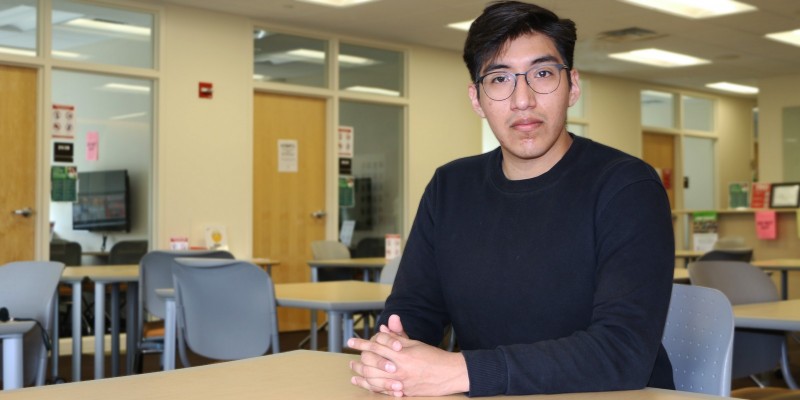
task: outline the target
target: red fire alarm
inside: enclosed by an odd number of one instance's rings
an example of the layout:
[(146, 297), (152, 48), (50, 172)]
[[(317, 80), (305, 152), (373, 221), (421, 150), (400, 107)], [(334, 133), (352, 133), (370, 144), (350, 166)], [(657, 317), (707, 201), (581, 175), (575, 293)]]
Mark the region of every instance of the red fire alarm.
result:
[(199, 98), (205, 98), (209, 99), (213, 98), (213, 84), (209, 82), (199, 82), (199, 93), (198, 91)]

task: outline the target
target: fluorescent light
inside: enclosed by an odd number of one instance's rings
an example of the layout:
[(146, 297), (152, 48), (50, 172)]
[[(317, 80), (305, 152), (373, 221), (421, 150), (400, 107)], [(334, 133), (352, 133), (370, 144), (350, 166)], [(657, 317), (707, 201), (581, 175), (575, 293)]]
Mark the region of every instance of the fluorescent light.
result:
[(51, 55), (62, 58), (75, 59), (82, 59), (87, 58), (82, 55), (83, 54), (78, 53), (65, 51), (53, 50)]
[(464, 31), (468, 31), (471, 25), (474, 21), (474, 18), (473, 20), (463, 21), (461, 22), (451, 23), (447, 25), (450, 29), (451, 28)]
[(796, 29), (796, 30), (780, 32), (772, 33), (765, 35), (768, 38), (785, 43), (796, 46), (800, 46), (800, 29)]
[(112, 22), (101, 21), (84, 18), (78, 18), (65, 23), (66, 25), (97, 30), (136, 35), (147, 36), (151, 36), (151, 29), (147, 27), (138, 26)]
[(143, 112), (139, 112), (135, 113), (120, 115), (108, 118), (111, 120), (121, 120), (134, 118), (143, 117), (147, 115), (147, 113)]
[(360, 4), (371, 2), (377, 0), (295, 0), (298, 1), (315, 4), (332, 7), (340, 7), (338, 8), (348, 7)]
[(398, 91), (381, 88), (365, 86), (350, 86), (344, 90), (366, 93), (383, 95), (397, 97), (401, 96)]
[(737, 93), (746, 94), (757, 94), (760, 90), (756, 87), (743, 85), (727, 82), (718, 82), (714, 83), (709, 83), (704, 86), (715, 89), (720, 90)]
[(150, 88), (146, 86), (125, 84), (117, 83), (110, 83), (103, 85), (104, 90), (105, 89), (116, 91), (134, 92), (139, 93), (150, 93)]
[(757, 10), (757, 8), (751, 5), (732, 0), (625, 0), (620, 0), (634, 5), (684, 17), (696, 19), (714, 17)]
[(617, 53), (609, 54), (610, 57), (626, 61), (639, 63), (662, 67), (679, 67), (706, 64), (710, 63), (710, 61), (686, 55), (653, 48), (649, 48), (622, 53)]
[(33, 50), (29, 50), (12, 48), (4, 47), (0, 47), (0, 53), (10, 54), (15, 55), (28, 56), (35, 57), (37, 53)]

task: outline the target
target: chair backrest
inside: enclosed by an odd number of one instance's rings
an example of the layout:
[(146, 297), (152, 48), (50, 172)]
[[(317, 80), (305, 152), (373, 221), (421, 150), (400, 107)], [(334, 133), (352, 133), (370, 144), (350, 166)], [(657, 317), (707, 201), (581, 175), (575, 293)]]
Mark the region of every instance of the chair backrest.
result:
[(392, 259), (388, 260), (386, 264), (382, 270), (381, 270), (379, 282), (385, 284), (393, 284), (401, 261), (401, 255)]
[(109, 264), (115, 265), (128, 264), (139, 264), (141, 260), (148, 250), (148, 240), (131, 240), (129, 241), (121, 241), (114, 244), (109, 253)]
[[(0, 267), (0, 305), (7, 308), (11, 317), (18, 318), (30, 318), (38, 321), (49, 335), (53, 316), (53, 297), (58, 285), (64, 266), (62, 262), (38, 261), (21, 261), (6, 264)], [(44, 344), (43, 335), (40, 328), (37, 326), (23, 336), (23, 346), (24, 368), (23, 381), (25, 385), (35, 384), (39, 386), (44, 384), (47, 362), (47, 350)], [(0, 372), (3, 366), (0, 362)]]
[(82, 248), (78, 242), (73, 242), (62, 240), (53, 240), (50, 244), (50, 261), (55, 261), (60, 262), (67, 266), (81, 266)]
[(381, 257), (385, 256), (385, 247), (386, 239), (381, 237), (370, 237), (359, 240), (353, 254), (354, 257)]
[(662, 342), (669, 356), (673, 369), (673, 378), (677, 390), (709, 394), (726, 397), (730, 396), (732, 367), (734, 320), (731, 304), (722, 292), (711, 288), (678, 284), (674, 284)]
[(312, 255), (313, 259), (347, 259), (351, 258), (350, 252), (347, 246), (340, 242), (328, 240), (323, 240), (321, 241), (315, 241), (311, 243)]
[[(780, 300), (780, 294), (769, 276), (760, 269), (748, 263), (739, 261), (697, 261), (689, 264), (689, 273), (692, 284), (717, 289), (724, 293), (733, 305), (746, 304)], [(778, 331), (772, 332), (741, 329), (736, 329), (734, 344), (733, 378), (745, 377), (774, 369), (780, 363), (781, 349), (785, 339), (784, 334)]]
[(752, 259), (753, 252), (752, 248), (741, 248), (737, 249), (715, 249), (708, 252), (699, 257), (698, 261), (735, 261), (750, 262)]
[(164, 299), (158, 296), (155, 291), (156, 289), (173, 287), (173, 280), (171, 266), (174, 259), (180, 257), (219, 258), (234, 259), (230, 252), (217, 250), (211, 251), (177, 251), (155, 250), (147, 253), (140, 261), (139, 304), (138, 317), (138, 332), (142, 331), (145, 313), (148, 313), (159, 318), (165, 318), (166, 310)]
[(176, 258), (172, 264), (172, 271), (174, 279), (178, 328), (179, 350), (185, 363), (185, 346), (202, 356), (218, 360), (234, 360), (264, 355), (272, 345), (273, 353), (279, 352), (275, 297), (273, 284), (269, 275), (259, 267), (246, 261), (224, 259)]

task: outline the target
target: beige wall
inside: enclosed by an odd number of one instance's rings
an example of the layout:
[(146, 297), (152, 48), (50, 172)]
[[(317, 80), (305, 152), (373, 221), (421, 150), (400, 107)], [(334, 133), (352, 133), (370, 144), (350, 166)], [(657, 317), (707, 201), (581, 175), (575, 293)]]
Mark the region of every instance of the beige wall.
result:
[(784, 180), (783, 173), (783, 162), (782, 139), (783, 134), (782, 113), (784, 107), (800, 106), (800, 75), (794, 75), (763, 80), (759, 82), (760, 92), (758, 97), (759, 113), (759, 179), (764, 182), (780, 182)]

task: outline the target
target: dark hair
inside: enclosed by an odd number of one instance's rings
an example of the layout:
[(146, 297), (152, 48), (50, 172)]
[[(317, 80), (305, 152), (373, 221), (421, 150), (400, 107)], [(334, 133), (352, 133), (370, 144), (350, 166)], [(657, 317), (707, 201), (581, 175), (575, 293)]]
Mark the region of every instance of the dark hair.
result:
[[(463, 58), (469, 71), (472, 81), (476, 83), (485, 64), (496, 57), (506, 43), (525, 35), (536, 32), (544, 35), (551, 39), (567, 67), (573, 68), (573, 60), (574, 48), (577, 37), (575, 24), (572, 20), (559, 18), (556, 14), (549, 10), (536, 5), (517, 1), (496, 1), (489, 4), (482, 13), (471, 25), (464, 47)], [(571, 85), (570, 75), (567, 74), (569, 84)]]

